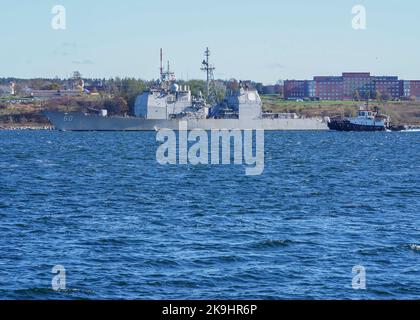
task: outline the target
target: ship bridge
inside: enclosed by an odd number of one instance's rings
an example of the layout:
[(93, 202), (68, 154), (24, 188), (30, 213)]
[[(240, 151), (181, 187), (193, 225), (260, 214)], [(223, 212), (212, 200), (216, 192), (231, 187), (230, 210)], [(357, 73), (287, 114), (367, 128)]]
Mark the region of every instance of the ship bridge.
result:
[(144, 93), (137, 97), (134, 108), (134, 116), (149, 119), (168, 119), (175, 115), (183, 114), (193, 108), (193, 101), (190, 86), (180, 86), (174, 83), (171, 87), (169, 91), (153, 89)]
[(212, 117), (223, 118), (227, 114), (234, 115), (241, 120), (253, 120), (262, 118), (262, 102), (257, 90), (245, 84), (234, 79), (232, 79), (228, 84), (226, 94), (224, 99), (222, 102), (212, 109)]

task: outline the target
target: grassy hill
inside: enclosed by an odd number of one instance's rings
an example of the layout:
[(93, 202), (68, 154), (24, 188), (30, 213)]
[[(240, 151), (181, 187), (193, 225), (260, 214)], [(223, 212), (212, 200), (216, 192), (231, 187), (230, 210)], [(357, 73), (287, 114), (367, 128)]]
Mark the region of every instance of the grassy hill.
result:
[(64, 99), (58, 99), (47, 102), (38, 102), (17, 100), (17, 102), (11, 103), (4, 99), (0, 99), (0, 128), (6, 128), (31, 127), (35, 128), (40, 127), (50, 126), (50, 124), (46, 118), (42, 114), (42, 110), (49, 109), (49, 110), (72, 111), (80, 111), (84, 105), (89, 106), (94, 106), (100, 103), (99, 98), (81, 97), (77, 97), (70, 100)]
[[(365, 102), (349, 101), (305, 101), (303, 102), (287, 101), (281, 99), (277, 96), (273, 95), (262, 96), (264, 108), (265, 111), (271, 111), (275, 113), (293, 112), (308, 117), (330, 117), (339, 115), (350, 116), (354, 116), (361, 105), (365, 105)], [(369, 103), (372, 107), (377, 106), (379, 107), (382, 113), (390, 115), (394, 124), (405, 124), (417, 126), (420, 126), (420, 101), (399, 101), (379, 102), (373, 101)]]

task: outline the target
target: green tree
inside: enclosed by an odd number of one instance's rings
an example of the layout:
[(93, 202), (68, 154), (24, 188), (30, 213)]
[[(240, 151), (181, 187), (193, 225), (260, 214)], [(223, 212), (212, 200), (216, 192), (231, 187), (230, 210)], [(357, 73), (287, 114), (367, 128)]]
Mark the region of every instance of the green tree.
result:
[(112, 99), (108, 99), (103, 102), (103, 108), (107, 110), (110, 115), (122, 115), (128, 113), (129, 110), (127, 101), (123, 98), (121, 97), (117, 97)]
[(193, 96), (199, 96), (200, 92), (205, 96), (206, 94), (206, 82), (202, 80), (190, 80), (188, 81), (178, 81), (179, 85), (183, 85), (182, 86), (186, 85), (190, 87), (191, 91)]
[(133, 110), (136, 98), (146, 90), (147, 90), (147, 84), (142, 80), (137, 79), (133, 78), (126, 78), (121, 80), (121, 88), (120, 86), (121, 91), (120, 94), (122, 98), (124, 98), (127, 103), (128, 107), (129, 110)]
[(34, 90), (41, 90), (44, 85), (45, 85), (45, 81), (42, 79), (31, 79), (29, 82), (29, 87), (33, 89)]
[(56, 91), (60, 90), (61, 86), (59, 84), (55, 83), (50, 83), (46, 84), (40, 89), (45, 90), (58, 90)]

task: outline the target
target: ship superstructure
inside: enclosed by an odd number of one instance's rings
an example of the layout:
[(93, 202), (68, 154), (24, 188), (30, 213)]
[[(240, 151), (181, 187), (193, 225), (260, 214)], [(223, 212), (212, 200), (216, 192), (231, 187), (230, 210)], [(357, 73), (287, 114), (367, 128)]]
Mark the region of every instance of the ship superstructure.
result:
[(169, 63), (166, 71), (163, 71), (162, 62), (162, 50), (161, 53), (161, 69), (160, 79), (153, 85), (151, 89), (138, 96), (135, 102), (134, 109), (134, 116), (139, 118), (151, 120), (165, 120), (185, 118), (204, 119), (208, 116), (209, 108), (206, 102), (202, 97), (201, 93), (199, 97), (193, 97), (190, 86), (177, 84), (176, 77), (174, 73), (170, 69)]

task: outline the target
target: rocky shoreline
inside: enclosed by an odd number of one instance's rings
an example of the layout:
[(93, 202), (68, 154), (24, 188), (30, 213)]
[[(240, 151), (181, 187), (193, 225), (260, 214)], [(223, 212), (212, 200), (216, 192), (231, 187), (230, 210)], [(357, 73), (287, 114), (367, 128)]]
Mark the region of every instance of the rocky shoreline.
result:
[(54, 130), (54, 127), (52, 126), (8, 126), (0, 125), (0, 131), (41, 131), (49, 131)]

